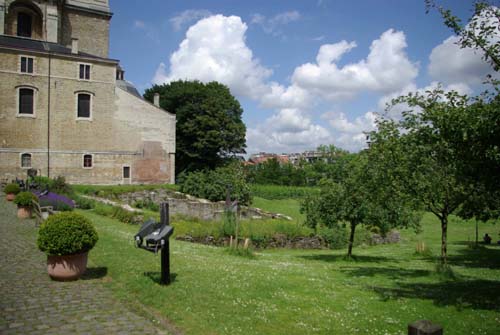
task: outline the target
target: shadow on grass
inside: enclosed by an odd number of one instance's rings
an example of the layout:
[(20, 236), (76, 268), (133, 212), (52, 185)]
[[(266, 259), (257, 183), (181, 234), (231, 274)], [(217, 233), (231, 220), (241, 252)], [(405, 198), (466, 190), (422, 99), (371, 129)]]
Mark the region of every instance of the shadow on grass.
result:
[(436, 283), (396, 283), (396, 288), (379, 287), (373, 286), (369, 288), (379, 294), (383, 301), (400, 298), (423, 299), (432, 300), (436, 306), (454, 306), (460, 310), (470, 308), (488, 310), (500, 310), (500, 283), (499, 281), (479, 280), (459, 280), (455, 281), (444, 281)]
[(350, 258), (348, 258), (344, 255), (322, 254), (312, 255), (297, 256), (307, 260), (313, 260), (329, 262), (337, 262), (341, 261), (346, 262), (369, 262), (378, 263), (390, 261), (395, 261), (394, 259), (386, 257), (380, 256), (356, 256), (354, 255)]
[[(162, 285), (161, 282), (161, 272), (144, 272), (144, 276), (148, 277), (149, 279), (158, 284)], [(175, 273), (170, 273), (170, 284), (174, 283), (176, 280), (177, 274)]]
[(486, 247), (483, 245), (479, 245), (476, 247), (468, 247), (469, 242), (458, 242), (454, 244), (466, 245), (468, 246), (454, 252), (454, 254), (448, 256), (448, 264), (453, 265), (476, 268), (481, 268), (500, 269), (500, 248), (493, 245)]
[(358, 276), (372, 277), (380, 275), (396, 280), (405, 277), (412, 277), (412, 278), (429, 276), (433, 272), (426, 270), (421, 270), (407, 269), (396, 267), (344, 267), (340, 270), (351, 276), (359, 277)]
[(86, 271), (81, 277), (80, 279), (84, 280), (88, 280), (99, 279), (106, 277), (108, 271), (108, 267), (88, 267)]

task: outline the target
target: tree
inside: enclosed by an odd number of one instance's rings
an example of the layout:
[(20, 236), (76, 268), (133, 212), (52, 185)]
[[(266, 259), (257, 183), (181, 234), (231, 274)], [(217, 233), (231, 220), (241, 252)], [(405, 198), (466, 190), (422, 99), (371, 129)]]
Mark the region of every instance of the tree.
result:
[(239, 103), (231, 94), (227, 87), (217, 82), (211, 82), (206, 84), (196, 81), (176, 81), (168, 84), (156, 85), (145, 91), (144, 98), (152, 102), (155, 93), (160, 93), (160, 106), (166, 110), (175, 114), (177, 122), (176, 129), (176, 174), (208, 168), (212, 169), (223, 164), (233, 155), (245, 152), (246, 142), (245, 138), (246, 128), (242, 120), (243, 111)]
[(378, 227), (383, 234), (387, 233), (392, 227), (416, 227), (419, 222), (419, 216), (410, 205), (409, 198), (397, 190), (387, 181), (376, 163), (379, 159), (373, 160), (377, 156), (373, 153), (362, 152), (353, 159), (346, 167), (345, 178), (337, 182), (330, 179), (324, 179), (321, 183), (321, 192), (319, 196), (310, 196), (304, 201), (302, 209), (306, 214), (306, 224), (314, 228), (321, 226), (333, 227), (342, 223), (347, 223), (349, 230), (347, 257), (351, 257), (353, 248), (356, 229), (358, 225), (363, 224), (367, 226)]

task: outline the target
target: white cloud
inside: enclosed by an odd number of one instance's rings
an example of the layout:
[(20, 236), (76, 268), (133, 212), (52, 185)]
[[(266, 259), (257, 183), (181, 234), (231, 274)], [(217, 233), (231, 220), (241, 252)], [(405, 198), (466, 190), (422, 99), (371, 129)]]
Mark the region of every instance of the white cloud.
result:
[(322, 35), (312, 38), (313, 41), (322, 41), (326, 38), (325, 37), (324, 35)]
[(190, 9), (184, 11), (169, 19), (169, 21), (173, 27), (174, 30), (177, 31), (181, 30), (184, 26), (188, 24), (203, 18), (211, 16), (213, 14), (209, 11), (204, 9)]
[(354, 118), (354, 120), (349, 120), (346, 114), (341, 112), (328, 112), (323, 114), (321, 118), (328, 121), (333, 130), (332, 136), (334, 144), (342, 148), (352, 151), (356, 151), (362, 148), (366, 147), (366, 134), (364, 133), (375, 129), (377, 114), (370, 111), (361, 116)]
[(405, 52), (406, 42), (404, 33), (390, 29), (382, 34), (379, 39), (373, 41), (367, 58), (356, 63), (352, 63), (339, 68), (336, 63), (346, 53), (356, 46), (355, 42), (342, 41), (338, 43), (322, 45), (318, 53), (316, 63), (307, 63), (295, 69), (292, 80), (295, 85), (331, 100), (350, 98), (362, 91), (390, 92), (405, 86), (414, 80), (418, 73), (417, 65), (410, 61)]
[(157, 84), (182, 79), (199, 80), (203, 82), (217, 81), (227, 85), (231, 88), (233, 95), (244, 96), (256, 99), (269, 90), (264, 82), (273, 72), (261, 65), (258, 59), (254, 58), (251, 50), (246, 46), (245, 35), (248, 26), (237, 16), (230, 16), (216, 15), (201, 20), (189, 28), (184, 39), (177, 50), (170, 56), (170, 66), (168, 72), (165, 64), (160, 64), (153, 80)]
[(265, 33), (270, 34), (274, 36), (279, 36), (284, 34), (281, 27), (295, 21), (299, 20), (301, 17), (301, 15), (297, 10), (280, 13), (270, 18), (258, 13), (252, 15), (251, 20), (251, 24), (256, 24), (262, 27)]
[(487, 74), (491, 72), (491, 66), (481, 58), (482, 54), (478, 51), (468, 48), (461, 48), (457, 45), (458, 37), (451, 36), (433, 49), (429, 58), (430, 62), (428, 70), (431, 77), (444, 83), (460, 83), (477, 84), (483, 81)]

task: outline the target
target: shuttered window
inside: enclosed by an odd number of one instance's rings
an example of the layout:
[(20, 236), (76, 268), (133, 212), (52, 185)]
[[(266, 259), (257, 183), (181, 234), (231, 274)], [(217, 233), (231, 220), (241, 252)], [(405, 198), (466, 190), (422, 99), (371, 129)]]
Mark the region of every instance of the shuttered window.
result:
[(79, 95), (78, 93), (77, 113), (77, 117), (80, 118), (90, 118), (91, 104), (91, 96), (90, 94), (86, 94), (80, 93)]
[(19, 114), (28, 115), (33, 115), (34, 113), (34, 91), (33, 89), (25, 88), (20, 88), (19, 91)]

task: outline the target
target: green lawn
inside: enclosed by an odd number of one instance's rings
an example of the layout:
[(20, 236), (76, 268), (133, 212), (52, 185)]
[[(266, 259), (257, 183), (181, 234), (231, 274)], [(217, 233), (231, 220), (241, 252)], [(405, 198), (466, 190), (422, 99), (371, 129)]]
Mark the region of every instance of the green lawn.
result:
[[(498, 334), (500, 327), (500, 247), (492, 246), (475, 250), (468, 248), (465, 242), (473, 237), (474, 227), (462, 224), (451, 225), (449, 229), (450, 259), (455, 279), (437, 274), (434, 260), (414, 255), (416, 241), (425, 241), (435, 255), (439, 252), (439, 224), (430, 214), (424, 218), (424, 233), (418, 236), (409, 231), (403, 233), (404, 241), (399, 244), (354, 249), (357, 261), (343, 260), (344, 250), (335, 251), (269, 250), (259, 252), (254, 260), (227, 254), (224, 249), (176, 241), (171, 242), (171, 265), (174, 281), (170, 286), (159, 286), (160, 257), (134, 247), (133, 236), (139, 228), (96, 215), (89, 211), (81, 211), (94, 222), (101, 237), (96, 247), (90, 254), (90, 267), (96, 270), (106, 268), (107, 277), (102, 281), (126, 301), (137, 300), (158, 312), (187, 334), (406, 334), (407, 324), (418, 319), (430, 319), (443, 325), (447, 334)], [(498, 236), (500, 226), (482, 225), (479, 232)]]
[(302, 223), (305, 219), (305, 215), (300, 212), (300, 200), (290, 199), (270, 200), (255, 196), (252, 200), (252, 207), (256, 207), (273, 213), (278, 213), (287, 215), (291, 217), (295, 220)]

